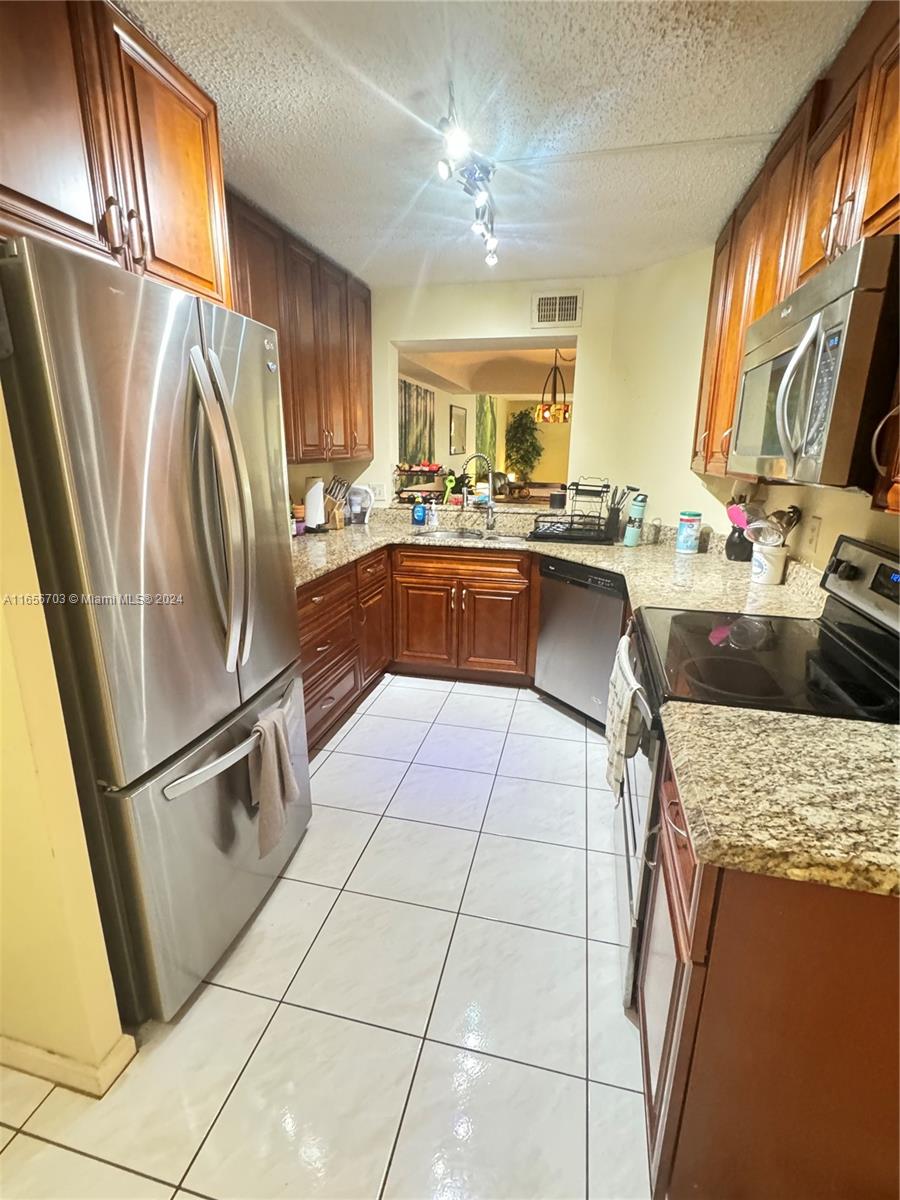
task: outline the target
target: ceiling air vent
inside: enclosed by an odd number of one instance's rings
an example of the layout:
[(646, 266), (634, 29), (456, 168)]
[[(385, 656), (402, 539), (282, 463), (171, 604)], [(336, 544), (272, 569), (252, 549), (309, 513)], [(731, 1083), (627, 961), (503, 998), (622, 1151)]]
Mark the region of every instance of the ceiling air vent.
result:
[(579, 290), (562, 294), (556, 293), (535, 293), (532, 297), (532, 328), (545, 327), (567, 327), (580, 326), (583, 292)]

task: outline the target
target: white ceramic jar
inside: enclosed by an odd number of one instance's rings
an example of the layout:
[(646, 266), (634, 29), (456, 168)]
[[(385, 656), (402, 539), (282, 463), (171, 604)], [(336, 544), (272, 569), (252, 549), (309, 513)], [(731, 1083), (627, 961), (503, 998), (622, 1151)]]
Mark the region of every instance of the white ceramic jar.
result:
[(779, 585), (783, 583), (786, 566), (787, 554), (787, 549), (786, 545), (776, 546), (766, 546), (755, 542), (751, 562), (751, 581), (756, 584), (767, 585)]

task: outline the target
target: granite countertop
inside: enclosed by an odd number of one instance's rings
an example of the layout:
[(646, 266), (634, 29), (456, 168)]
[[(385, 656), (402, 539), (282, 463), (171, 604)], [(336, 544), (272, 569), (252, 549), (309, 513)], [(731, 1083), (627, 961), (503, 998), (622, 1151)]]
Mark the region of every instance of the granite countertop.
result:
[(549, 544), (508, 537), (499, 541), (444, 538), (438, 540), (413, 533), (409, 524), (381, 523), (376, 520), (373, 524), (292, 539), (295, 580), (297, 587), (348, 564), (381, 547), (399, 544), (431, 545), (464, 550), (490, 549), (527, 551), (622, 573), (625, 579), (632, 608), (656, 606), (808, 617), (820, 615), (825, 595), (818, 587), (819, 574), (797, 564), (785, 585), (775, 587), (751, 585), (749, 564), (728, 562), (718, 550), (690, 556), (677, 555), (671, 545), (642, 545), (638, 547)]
[(725, 868), (881, 894), (900, 894), (900, 796), (897, 791), (900, 732), (896, 726), (826, 717), (671, 702), (662, 707), (663, 725), (693, 846), (700, 862)]
[[(877, 893), (900, 893), (898, 764), (900, 755), (897, 727), (869, 722), (675, 702), (663, 706), (662, 719), (693, 844), (700, 861), (714, 866)], [(677, 556), (672, 545), (612, 546), (537, 545), (522, 538), (505, 538), (498, 542), (443, 538), (438, 541), (414, 534), (408, 525), (393, 521), (293, 539), (294, 571), (298, 586), (350, 563), (379, 548), (399, 544), (433, 545), (464, 550), (491, 548), (534, 552), (623, 573), (633, 607), (658, 606), (811, 617), (820, 615), (826, 595), (818, 586), (819, 572), (795, 564), (784, 586), (762, 587), (749, 583), (749, 565), (727, 562), (719, 549), (703, 555)]]

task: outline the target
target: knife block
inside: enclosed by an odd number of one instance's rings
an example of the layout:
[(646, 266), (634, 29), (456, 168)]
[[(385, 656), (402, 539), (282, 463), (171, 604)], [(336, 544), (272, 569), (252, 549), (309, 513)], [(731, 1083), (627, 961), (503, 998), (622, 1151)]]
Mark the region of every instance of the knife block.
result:
[(344, 509), (343, 501), (338, 501), (327, 495), (324, 501), (325, 507), (326, 523), (330, 529), (339, 530), (345, 527)]

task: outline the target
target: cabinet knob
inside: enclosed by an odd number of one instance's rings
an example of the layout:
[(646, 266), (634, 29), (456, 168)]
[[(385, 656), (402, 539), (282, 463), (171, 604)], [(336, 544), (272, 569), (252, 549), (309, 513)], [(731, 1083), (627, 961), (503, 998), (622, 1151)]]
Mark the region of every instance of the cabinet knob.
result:
[(323, 653), (331, 647), (332, 643), (330, 641), (316, 647), (316, 653)]
[(135, 210), (131, 210), (128, 215), (129, 247), (132, 259), (135, 263), (144, 264), (146, 254), (144, 228), (143, 223), (139, 215)]
[(313, 604), (318, 604), (323, 601), (324, 597), (323, 595), (314, 596), (310, 597), (310, 602)]

